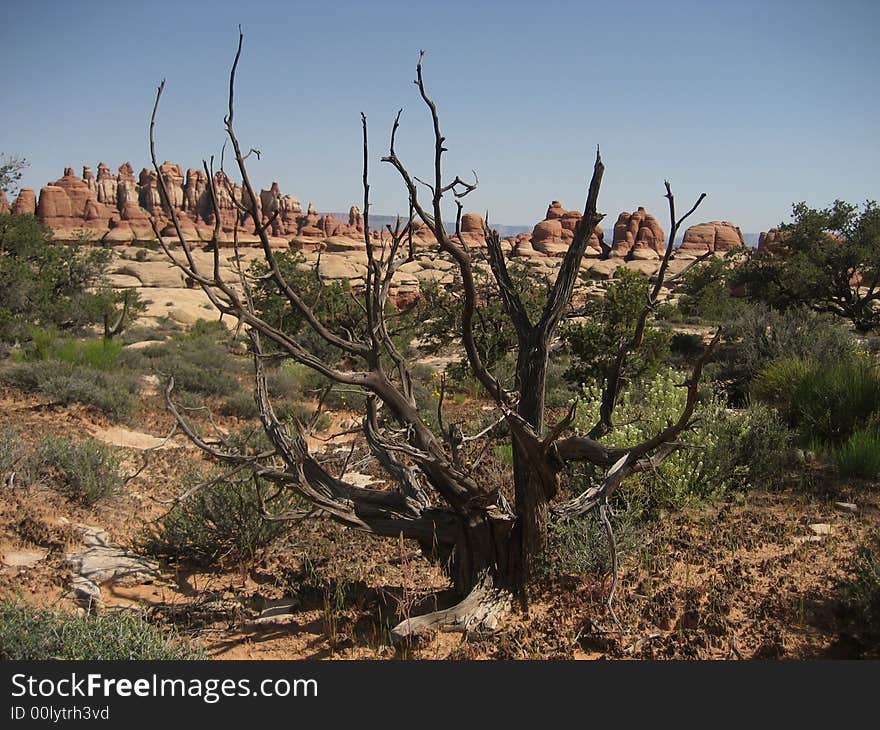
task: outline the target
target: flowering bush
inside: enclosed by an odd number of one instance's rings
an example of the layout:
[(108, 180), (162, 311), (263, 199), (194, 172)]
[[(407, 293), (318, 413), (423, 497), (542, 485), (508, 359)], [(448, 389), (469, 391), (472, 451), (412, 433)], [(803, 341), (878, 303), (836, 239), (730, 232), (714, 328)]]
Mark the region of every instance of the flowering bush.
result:
[[(703, 395), (697, 406), (692, 427), (681, 437), (682, 448), (671, 455), (655, 470), (638, 475), (627, 487), (629, 494), (621, 496), (631, 505), (634, 500), (649, 514), (663, 508), (678, 509), (716, 498), (734, 490), (741, 490), (767, 483), (779, 472), (791, 438), (788, 430), (774, 410), (760, 404), (741, 410), (728, 409), (721, 393), (711, 391)], [(684, 406), (687, 391), (681, 385), (686, 376), (673, 370), (664, 370), (640, 387), (621, 392), (615, 411), (616, 427), (605, 438), (606, 443), (618, 446), (631, 446), (651, 436), (678, 417)], [(584, 391), (575, 426), (588, 429), (598, 420), (601, 395), (594, 387)], [(599, 474), (587, 474), (588, 478), (599, 479)]]

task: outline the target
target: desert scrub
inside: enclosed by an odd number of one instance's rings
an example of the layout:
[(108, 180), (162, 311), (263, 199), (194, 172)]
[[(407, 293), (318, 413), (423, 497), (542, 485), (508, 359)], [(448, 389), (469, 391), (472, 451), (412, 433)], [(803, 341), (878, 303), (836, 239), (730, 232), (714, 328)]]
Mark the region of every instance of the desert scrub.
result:
[(226, 398), (219, 410), (222, 415), (234, 417), (247, 420), (259, 418), (259, 409), (253, 394), (246, 389), (242, 389)]
[(792, 357), (814, 360), (829, 364), (851, 359), (855, 351), (855, 343), (852, 337), (836, 318), (830, 315), (819, 314), (806, 309), (791, 309), (781, 312), (762, 304), (744, 304), (739, 315), (730, 323), (725, 325), (725, 341), (717, 350), (713, 361), (707, 365), (706, 375), (724, 384), (732, 402), (736, 404), (746, 404), (752, 388), (752, 383), (759, 373), (776, 361)]
[(880, 479), (880, 427), (876, 427), (857, 430), (842, 444), (832, 449), (831, 453), (833, 460), (842, 476), (847, 477), (857, 477), (873, 479)]
[(8, 425), (0, 428), (0, 483), (4, 483), (9, 474), (20, 460), (22, 455), (18, 428)]
[(172, 633), (159, 630), (131, 611), (120, 611), (99, 615), (82, 615), (35, 607), (8, 598), (0, 601), (0, 660), (7, 661), (62, 660), (182, 660), (207, 658), (204, 651)]
[[(314, 430), (321, 431), (327, 428), (331, 424), (328, 416), (322, 412), (315, 417), (315, 409), (298, 401), (284, 400), (272, 400), (272, 406), (277, 418), (282, 421), (295, 422), (291, 425), (309, 426), (314, 418)], [(224, 415), (246, 420), (251, 420), (259, 418), (260, 413), (253, 393), (246, 389), (242, 390), (228, 397), (220, 408), (220, 412)]]
[(116, 340), (104, 338), (76, 338), (61, 336), (54, 330), (42, 329), (34, 332), (32, 341), (26, 345), (21, 358), (26, 361), (47, 360), (56, 360), (78, 366), (106, 371), (114, 369), (117, 365), (123, 345)]
[(36, 447), (28, 462), (28, 472), (32, 479), (43, 483), (74, 501), (90, 506), (118, 491), (122, 485), (120, 470), (121, 459), (117, 451), (107, 444), (91, 439), (76, 441), (61, 436), (46, 436)]
[[(252, 565), (273, 542), (285, 534), (289, 527), (290, 522), (264, 519), (254, 481), (250, 475), (225, 478), (218, 474), (204, 475), (192, 470), (183, 480), (184, 489), (190, 493), (176, 503), (142, 540), (144, 550), (155, 556), (196, 565), (211, 566)], [(290, 511), (295, 505), (295, 499), (288, 491), (277, 495), (272, 487), (266, 487), (264, 491), (273, 493), (267, 499), (267, 508), (274, 514)]]
[[(649, 292), (649, 283), (647, 277), (638, 272), (619, 267), (615, 270), (615, 280), (609, 284), (604, 297), (588, 299), (584, 307), (585, 317), (565, 324), (559, 332), (570, 356), (569, 365), (563, 376), (578, 387), (604, 382), (613, 365), (620, 342), (633, 336)], [(671, 333), (649, 325), (644, 328), (642, 345), (630, 355), (628, 376), (632, 379), (647, 379), (657, 373), (669, 351)]]
[[(599, 578), (610, 573), (612, 568), (612, 559), (604, 526), (596, 510), (592, 510), (582, 516), (557, 520), (550, 526), (546, 548), (542, 556), (539, 568), (544, 574), (565, 573)], [(640, 530), (638, 512), (633, 513), (628, 510), (625, 502), (618, 500), (610, 518), (619, 557), (628, 553), (637, 542)]]
[(128, 420), (137, 412), (140, 380), (136, 375), (124, 372), (111, 372), (57, 360), (38, 360), (15, 364), (0, 373), (0, 383), (27, 392), (37, 393), (65, 406), (75, 402), (90, 406), (117, 420)]
[(752, 385), (755, 397), (777, 408), (785, 420), (798, 431), (805, 442), (816, 440), (839, 443), (880, 415), (880, 370), (871, 357), (863, 354), (856, 355), (831, 362), (810, 358), (791, 357), (776, 361), (763, 370)]
[(880, 643), (880, 533), (875, 533), (868, 541), (859, 547), (851, 564), (852, 576), (840, 584), (848, 621), (857, 635), (874, 643)]
[(173, 376), (176, 390), (201, 395), (230, 396), (241, 389), (237, 377), (244, 372), (240, 362), (231, 354), (228, 345), (229, 335), (220, 323), (208, 323), (202, 320), (195, 324), (189, 333), (177, 335), (166, 341), (145, 347), (134, 354), (125, 353), (125, 358), (131, 357), (143, 362), (165, 382)]
[[(791, 440), (790, 432), (773, 409), (758, 403), (745, 410), (727, 409), (722, 394), (709, 390), (698, 402), (691, 427), (680, 439), (684, 447), (665, 459), (657, 469), (636, 475), (627, 488), (631, 499), (640, 504), (648, 515), (664, 508), (679, 509), (719, 497), (733, 490), (741, 490), (765, 484), (781, 472)], [(615, 412), (615, 421), (620, 424), (604, 439), (607, 444), (624, 447), (634, 445), (654, 435), (676, 419), (684, 407), (686, 392), (680, 385), (686, 377), (682, 374), (668, 369), (660, 373), (642, 387), (628, 389), (621, 392)], [(601, 397), (597, 389), (586, 389), (574, 426), (587, 430), (598, 420)], [(584, 481), (595, 481), (601, 475), (587, 471), (581, 476)]]

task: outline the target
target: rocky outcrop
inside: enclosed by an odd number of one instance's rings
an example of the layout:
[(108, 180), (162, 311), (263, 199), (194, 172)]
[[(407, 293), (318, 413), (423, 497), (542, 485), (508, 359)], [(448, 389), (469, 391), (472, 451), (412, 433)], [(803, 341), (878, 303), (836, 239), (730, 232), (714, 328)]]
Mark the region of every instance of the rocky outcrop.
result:
[(680, 250), (701, 254), (709, 251), (714, 252), (723, 252), (732, 248), (745, 245), (745, 241), (739, 227), (729, 221), (714, 221), (706, 223), (702, 223), (691, 226), (685, 232)]
[(5, 214), (10, 212), (10, 206), (4, 190), (0, 189), (0, 214)]
[(776, 252), (782, 245), (786, 236), (785, 232), (775, 227), (768, 231), (759, 233), (758, 250), (761, 251)]
[[(565, 210), (559, 201), (554, 200), (550, 203), (544, 220), (535, 225), (529, 240), (530, 252), (525, 244), (525, 237), (517, 236), (513, 255), (532, 256), (534, 252), (551, 256), (563, 256), (570, 246), (577, 226), (583, 215), (578, 210)], [(598, 257), (602, 255), (603, 230), (598, 225), (591, 236), (585, 255), (589, 257)]]
[(34, 190), (29, 188), (22, 188), (11, 208), (12, 212), (16, 214), (27, 214), (34, 215), (36, 212), (36, 198)]
[(655, 217), (646, 211), (643, 207), (639, 207), (634, 213), (624, 212), (620, 213), (614, 227), (611, 256), (627, 259), (644, 260), (653, 260), (661, 257), (665, 250), (666, 243), (664, 231)]
[[(78, 231), (84, 232), (91, 239), (100, 238), (110, 226), (110, 219), (117, 215), (116, 207), (99, 202), (97, 195), (98, 188), (96, 179), (87, 177), (83, 180), (74, 174), (73, 169), (68, 167), (63, 177), (41, 188), (36, 210), (36, 214), (43, 223), (53, 229), (58, 240), (73, 240), (79, 236)], [(85, 167), (84, 173), (91, 172)]]
[(461, 222), (460, 227), (461, 237), (469, 246), (483, 248), (486, 244), (484, 227), (485, 225), (483, 216), (473, 213), (464, 213), (461, 217)]
[[(185, 238), (195, 243), (209, 242), (213, 234), (215, 213), (207, 174), (201, 169), (191, 168), (185, 171), (178, 163), (165, 161), (155, 170), (144, 167), (137, 176), (130, 162), (123, 163), (115, 175), (103, 161), (98, 164), (96, 176), (89, 165), (83, 166), (83, 176), (78, 178), (70, 167), (64, 169), (64, 176), (40, 189), (39, 201), (31, 189), (23, 189), (12, 208), (14, 212), (36, 214), (42, 222), (54, 229), (56, 240), (72, 240), (83, 230), (93, 239), (112, 244), (127, 244), (156, 238), (149, 220), (155, 218), (159, 229), (173, 235), (172, 214), (176, 215)], [(333, 236), (356, 236), (364, 234), (362, 215), (355, 205), (351, 210), (348, 222), (338, 221), (329, 215), (321, 216), (313, 207), (304, 215), (298, 198), (283, 193), (276, 181), (268, 190), (262, 190), (254, 206), (240, 186), (231, 181), (222, 171), (214, 174), (213, 186), (219, 211), (220, 245), (230, 245), (237, 227), (240, 242), (244, 245), (257, 243), (251, 211), (255, 207), (257, 221), (270, 227), (270, 236), (277, 238), (310, 237), (318, 240)]]

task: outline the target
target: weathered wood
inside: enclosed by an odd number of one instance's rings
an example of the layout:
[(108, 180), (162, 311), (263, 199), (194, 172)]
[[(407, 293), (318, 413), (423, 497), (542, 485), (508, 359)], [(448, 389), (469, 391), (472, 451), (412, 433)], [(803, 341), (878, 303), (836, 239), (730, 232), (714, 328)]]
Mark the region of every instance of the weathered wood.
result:
[(511, 609), (512, 597), (510, 591), (494, 588), (490, 577), (484, 577), (462, 601), (452, 607), (412, 618), (407, 618), (392, 629), (393, 640), (400, 642), (434, 630), (469, 632), (481, 631), (492, 632), (498, 629), (505, 614)]

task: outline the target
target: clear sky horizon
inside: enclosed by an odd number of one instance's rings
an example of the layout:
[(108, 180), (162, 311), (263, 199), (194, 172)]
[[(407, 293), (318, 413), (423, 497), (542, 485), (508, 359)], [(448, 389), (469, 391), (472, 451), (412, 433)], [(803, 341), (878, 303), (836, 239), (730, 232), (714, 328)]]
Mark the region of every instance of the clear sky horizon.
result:
[(229, 72), (240, 23), (246, 36), (237, 85), (236, 126), (243, 146), (262, 150), (250, 166), (251, 178), (262, 188), (277, 180), (283, 190), (323, 211), (341, 211), (362, 201), (360, 111), (368, 114), (373, 214), (406, 213), (406, 197), (394, 170), (381, 162), (396, 109), (404, 108), (397, 154), (422, 179), (431, 175), (432, 137), (430, 118), (412, 82), (419, 50), (425, 49), (425, 74), (447, 141), (446, 174), (479, 175), (480, 187), (466, 201), (466, 207), (504, 225), (531, 225), (542, 218), (551, 199), (582, 209), (597, 144), (607, 167), (599, 203), (609, 229), (619, 212), (643, 205), (668, 227), (663, 181), (669, 179), (682, 210), (703, 191), (709, 195), (694, 220), (732, 220), (745, 232), (759, 232), (790, 218), (791, 203), (802, 200), (821, 208), (837, 198), (859, 203), (878, 195), (880, 95), (875, 92), (880, 64), (878, 0), (723, 2), (459, 2), (249, 2), (167, 2), (6, 0), (0, 30), (7, 81), (0, 130), (0, 153), (25, 156), (30, 164), (19, 185), (36, 189), (61, 176), (64, 167), (107, 163), (114, 172), (127, 159), (138, 171), (149, 164), (148, 122), (157, 84), (167, 79), (157, 130), (158, 157), (194, 167), (221, 149)]

